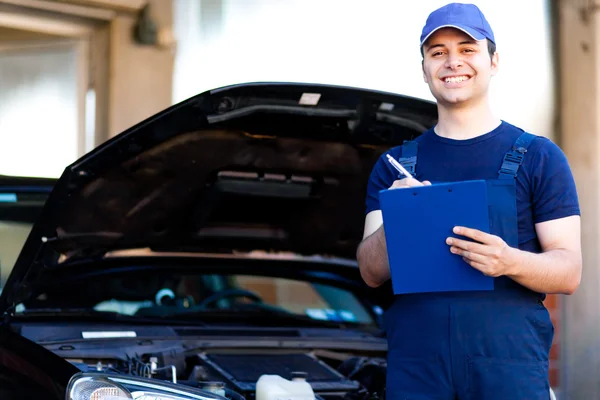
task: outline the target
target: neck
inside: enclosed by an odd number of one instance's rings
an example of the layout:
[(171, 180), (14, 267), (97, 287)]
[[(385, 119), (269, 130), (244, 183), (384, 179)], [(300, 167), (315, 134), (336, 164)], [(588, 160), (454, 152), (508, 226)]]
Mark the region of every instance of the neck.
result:
[(438, 113), (439, 117), (438, 122), (434, 130), (437, 135), (447, 138), (459, 140), (465, 140), (480, 136), (491, 131), (497, 127), (502, 122), (492, 112), (488, 101), (482, 101), (477, 104), (451, 105), (438, 103)]

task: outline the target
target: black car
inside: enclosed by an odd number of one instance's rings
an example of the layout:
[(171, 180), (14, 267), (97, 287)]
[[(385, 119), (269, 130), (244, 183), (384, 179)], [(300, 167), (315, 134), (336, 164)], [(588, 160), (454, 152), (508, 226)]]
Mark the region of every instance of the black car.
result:
[(8, 177), (0, 178), (0, 209), (3, 267), (11, 271), (0, 296), (3, 315), (0, 330), (0, 398), (97, 400), (131, 399), (266, 398), (256, 395), (259, 377), (275, 375), (293, 382), (308, 382), (317, 399), (364, 399), (385, 398), (386, 345), (381, 316), (392, 298), (389, 286), (371, 290), (362, 282), (354, 255), (363, 234), (365, 187), (373, 164), (385, 150), (417, 136), (436, 123), (436, 109), (434, 103), (400, 95), (353, 88), (287, 83), (261, 83), (231, 86), (199, 94), (148, 119), (118, 135), (67, 167), (58, 180)]

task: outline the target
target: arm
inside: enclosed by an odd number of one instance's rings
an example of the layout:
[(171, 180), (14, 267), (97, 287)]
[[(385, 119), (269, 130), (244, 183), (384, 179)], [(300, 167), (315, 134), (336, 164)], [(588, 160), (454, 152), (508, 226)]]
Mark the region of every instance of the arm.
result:
[(361, 275), (366, 284), (371, 287), (377, 287), (386, 282), (390, 277), (389, 266), (387, 256), (387, 252), (383, 227), (382, 214), (380, 210), (375, 210), (368, 213), (365, 219), (365, 226), (363, 238), (357, 249), (357, 259)]
[(579, 286), (582, 273), (582, 260), (580, 230), (580, 216), (573, 216), (536, 224), (536, 230), (543, 251), (540, 255), (518, 250), (515, 251), (515, 260), (516, 268), (508, 276), (524, 286), (538, 292), (549, 293), (573, 294)]
[(478, 243), (452, 238), (448, 238), (447, 242), (451, 247), (452, 252), (462, 256), (468, 264), (481, 271), (486, 275), (495, 277), (503, 275), (509, 277), (524, 286), (536, 292), (545, 293), (573, 294), (580, 284), (582, 271), (582, 260), (580, 236), (580, 216), (570, 216), (536, 224), (536, 229), (543, 253), (537, 254), (510, 247), (500, 238), (477, 230), (460, 227), (456, 228), (455, 233), (477, 241)]
[(580, 284), (582, 269), (580, 214), (576, 185), (566, 157), (560, 148), (547, 139), (540, 138), (535, 140), (530, 148), (533, 155), (525, 174), (521, 175), (522, 183), (531, 189), (531, 206), (536, 233), (541, 249), (541, 254), (536, 254), (509, 247), (505, 242), (495, 236), (464, 228), (459, 228), (460, 234), (480, 243), (471, 245), (465, 241), (448, 239), (452, 251), (463, 256), (467, 262), (487, 275), (494, 276), (504, 275), (532, 290), (543, 293), (573, 294)]

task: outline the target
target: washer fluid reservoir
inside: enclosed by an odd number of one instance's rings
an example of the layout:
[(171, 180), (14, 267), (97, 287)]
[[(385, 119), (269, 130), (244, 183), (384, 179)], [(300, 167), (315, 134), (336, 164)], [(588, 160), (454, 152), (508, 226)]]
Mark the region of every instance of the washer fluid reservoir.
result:
[(311, 386), (306, 380), (306, 374), (302, 373), (292, 373), (292, 380), (288, 380), (278, 375), (262, 375), (258, 380), (256, 386), (256, 400), (315, 400), (314, 392)]

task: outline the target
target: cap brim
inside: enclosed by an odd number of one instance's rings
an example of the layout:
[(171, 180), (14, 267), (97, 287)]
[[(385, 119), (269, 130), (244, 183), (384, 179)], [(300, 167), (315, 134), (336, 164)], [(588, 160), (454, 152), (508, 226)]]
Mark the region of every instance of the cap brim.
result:
[(445, 28), (454, 28), (459, 30), (465, 33), (471, 37), (475, 40), (479, 41), (480, 40), (486, 39), (486, 36), (475, 30), (463, 25), (450, 24), (446, 25), (443, 25), (436, 28), (429, 32), (427, 36), (421, 41), (421, 46), (426, 42), (431, 35), (440, 29)]

